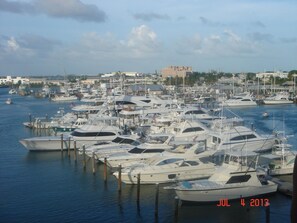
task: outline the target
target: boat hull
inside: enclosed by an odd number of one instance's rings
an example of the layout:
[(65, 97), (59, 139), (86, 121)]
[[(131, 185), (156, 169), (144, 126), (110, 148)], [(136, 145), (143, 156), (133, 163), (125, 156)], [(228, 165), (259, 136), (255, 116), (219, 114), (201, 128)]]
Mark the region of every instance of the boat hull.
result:
[[(31, 151), (54, 151), (61, 150), (62, 147), (61, 138), (60, 136), (54, 137), (55, 136), (51, 137), (37, 137), (25, 139), (20, 140), (20, 143), (26, 148)], [(69, 145), (69, 141), (67, 136), (63, 140), (63, 150), (64, 150), (68, 149)], [(70, 149), (73, 149), (73, 142), (70, 141)]]
[(287, 100), (263, 100), (263, 103), (266, 105), (274, 105), (289, 104), (293, 104), (293, 101)]
[[(179, 181), (186, 180), (200, 179), (207, 178), (214, 172), (214, 166), (210, 167), (198, 168), (197, 167), (189, 169), (186, 168), (177, 170), (171, 169), (164, 170), (160, 169), (160, 170), (152, 172), (140, 172), (140, 184), (146, 184), (167, 183)], [(138, 179), (138, 175), (137, 171), (132, 173), (128, 172), (129, 173), (122, 172), (121, 177), (122, 182), (126, 183), (127, 184), (137, 184)], [(118, 178), (118, 171), (113, 174)]]
[(195, 202), (217, 202), (223, 199), (233, 200), (238, 199), (251, 197), (255, 197), (259, 196), (276, 192), (277, 186), (276, 184), (269, 183), (268, 185), (256, 186), (237, 187), (227, 188), (219, 188), (211, 190), (210, 189), (198, 190), (182, 190), (176, 189), (176, 193), (180, 200), (184, 201)]

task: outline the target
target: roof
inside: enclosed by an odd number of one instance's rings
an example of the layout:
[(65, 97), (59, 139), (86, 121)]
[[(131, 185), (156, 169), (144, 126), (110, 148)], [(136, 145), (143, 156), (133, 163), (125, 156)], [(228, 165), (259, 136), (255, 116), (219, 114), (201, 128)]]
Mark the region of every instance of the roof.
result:
[(149, 84), (145, 85), (141, 84), (138, 84), (130, 86), (130, 89), (133, 91), (144, 91), (146, 89), (150, 91), (163, 91), (163, 87), (162, 85), (154, 84)]

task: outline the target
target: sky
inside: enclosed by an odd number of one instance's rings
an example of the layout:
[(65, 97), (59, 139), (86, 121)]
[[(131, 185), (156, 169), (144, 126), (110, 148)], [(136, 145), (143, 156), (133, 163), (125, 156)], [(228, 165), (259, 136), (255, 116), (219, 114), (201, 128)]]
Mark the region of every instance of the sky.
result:
[(0, 0), (0, 75), (24, 75), (95, 74), (119, 71), (128, 72), (153, 73), (171, 65), (180, 66), (191, 66), (193, 71), (206, 72), (213, 70), (225, 72), (252, 72), (275, 71), (289, 71), (297, 68), (297, 18), (296, 14), (297, 4), (296, 0), (164, 0), (17, 0)]

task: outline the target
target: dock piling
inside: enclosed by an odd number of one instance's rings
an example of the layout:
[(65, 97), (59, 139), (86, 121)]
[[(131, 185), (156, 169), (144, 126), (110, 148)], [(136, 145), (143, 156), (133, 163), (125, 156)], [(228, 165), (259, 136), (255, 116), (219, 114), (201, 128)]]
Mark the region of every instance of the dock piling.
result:
[(122, 187), (121, 172), (122, 169), (121, 164), (118, 166), (118, 173), (119, 171), (118, 180), (118, 192), (121, 192)]
[(175, 197), (175, 217), (178, 217), (179, 203), (179, 199), (176, 195)]
[(105, 156), (104, 161), (104, 181), (106, 184), (107, 180), (107, 159)]
[(159, 185), (157, 182), (156, 186), (155, 199), (155, 217), (159, 216), (158, 215), (158, 208), (159, 194)]
[(139, 206), (140, 196), (140, 173), (138, 173), (137, 176), (137, 203)]
[(71, 143), (71, 139), (72, 138), (68, 137), (68, 157), (70, 157), (70, 149)]
[(86, 156), (85, 145), (81, 146), (83, 147), (83, 167), (86, 168)]
[(92, 155), (92, 166), (93, 174), (97, 173), (96, 172), (96, 162), (95, 157), (95, 153), (93, 150)]
[(268, 202), (265, 208), (266, 219), (266, 223), (270, 223), (270, 205)]
[(77, 161), (77, 156), (76, 151), (77, 153), (76, 148), (76, 141), (74, 139), (74, 160)]
[(63, 154), (63, 148), (64, 150), (63, 146), (64, 148), (64, 144), (63, 140), (64, 142), (63, 135), (62, 133), (61, 135), (61, 151)]

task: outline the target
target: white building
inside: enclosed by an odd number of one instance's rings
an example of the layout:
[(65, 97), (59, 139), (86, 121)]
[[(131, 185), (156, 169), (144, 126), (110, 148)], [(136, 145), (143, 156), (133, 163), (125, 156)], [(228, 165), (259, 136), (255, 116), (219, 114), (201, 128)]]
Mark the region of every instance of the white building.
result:
[(257, 73), (256, 76), (257, 78), (262, 79), (269, 79), (271, 77), (275, 78), (278, 77), (283, 79), (288, 78), (288, 74), (290, 73), (286, 72), (278, 71), (276, 72), (267, 72)]
[(0, 84), (7, 84), (5, 85), (14, 84), (18, 84), (20, 82), (22, 84), (27, 84), (29, 83), (29, 79), (27, 78), (18, 77), (14, 78), (12, 76), (8, 76), (5, 78), (0, 78)]

